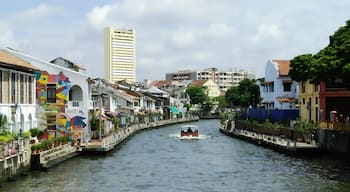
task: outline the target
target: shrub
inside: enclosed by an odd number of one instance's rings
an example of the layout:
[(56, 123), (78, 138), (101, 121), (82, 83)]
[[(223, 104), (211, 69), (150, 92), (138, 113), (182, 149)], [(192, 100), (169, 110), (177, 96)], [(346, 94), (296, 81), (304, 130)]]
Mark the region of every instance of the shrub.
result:
[(23, 137), (25, 138), (29, 138), (31, 136), (31, 132), (29, 131), (25, 131), (27, 132), (23, 132)]
[(6, 136), (2, 135), (0, 135), (0, 143), (7, 143), (8, 142), (8, 138)]

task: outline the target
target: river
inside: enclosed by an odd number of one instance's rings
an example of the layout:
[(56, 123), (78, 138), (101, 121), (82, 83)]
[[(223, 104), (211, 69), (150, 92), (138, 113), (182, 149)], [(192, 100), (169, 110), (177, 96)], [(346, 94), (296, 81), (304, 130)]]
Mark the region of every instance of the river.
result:
[(98, 156), (80, 156), (64, 162), (50, 169), (46, 172), (30, 172), (28, 176), (19, 177), (16, 182), (4, 182), (0, 191), (13, 192), (25, 191), (32, 192), (48, 192), (65, 191), (69, 192), (118, 191), (130, 192), (141, 191), (157, 192), (186, 191), (220, 192), (231, 191), (350, 191), (350, 170), (349, 166), (335, 160), (315, 158), (295, 158), (221, 134), (218, 128), (219, 120), (202, 120), (191, 124), (198, 125), (203, 136), (200, 140), (179, 140), (180, 125), (173, 125), (161, 128), (144, 131), (137, 134), (106, 155)]

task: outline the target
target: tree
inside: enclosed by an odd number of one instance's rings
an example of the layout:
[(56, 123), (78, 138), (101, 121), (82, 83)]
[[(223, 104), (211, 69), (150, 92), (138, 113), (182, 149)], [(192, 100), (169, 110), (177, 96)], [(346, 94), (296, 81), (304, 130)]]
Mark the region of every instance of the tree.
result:
[(322, 81), (331, 82), (340, 81), (346, 86), (350, 87), (350, 75), (349, 77), (350, 69), (350, 20), (348, 20), (345, 26), (340, 27), (330, 38), (329, 45), (324, 48), (314, 55), (310, 54), (305, 54), (297, 56), (291, 60), (291, 69), (289, 73), (292, 78), (297, 81), (306, 80), (311, 80), (311, 82), (316, 83)]
[(318, 126), (315, 123), (305, 120), (298, 119), (295, 125), (295, 130), (302, 133), (303, 137), (303, 140), (306, 141), (312, 129), (314, 129)]
[(219, 97), (215, 97), (214, 100), (218, 105), (219, 108), (222, 109), (226, 107), (227, 105), (227, 104), (226, 100), (224, 96), (217, 96)]
[(7, 128), (5, 127), (7, 124), (8, 123), (7, 116), (1, 113), (0, 114), (0, 130)]
[(185, 92), (190, 96), (191, 102), (189, 103), (194, 104), (201, 104), (209, 100), (209, 98), (207, 94), (207, 88), (205, 87), (195, 86), (191, 86), (187, 88)]
[(229, 104), (231, 107), (236, 106), (246, 107), (253, 106), (253, 107), (257, 106), (260, 102), (261, 101), (260, 92), (259, 86), (255, 84), (255, 80), (245, 79), (241, 81), (240, 82), (238, 86), (239, 87), (232, 87), (228, 89), (225, 96), (226, 100)]

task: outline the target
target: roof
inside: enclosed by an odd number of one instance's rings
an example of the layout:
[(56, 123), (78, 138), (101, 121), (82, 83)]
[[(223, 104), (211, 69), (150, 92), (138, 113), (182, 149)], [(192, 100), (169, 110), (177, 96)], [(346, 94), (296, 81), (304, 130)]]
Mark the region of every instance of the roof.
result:
[(58, 64), (56, 62), (62, 61), (70, 64), (72, 68), (82, 70), (86, 70), (84, 67), (80, 66), (77, 64), (76, 64), (69, 60), (62, 57), (58, 57), (50, 61), (50, 63)]
[(161, 81), (157, 81), (154, 86), (157, 86), (155, 87), (161, 88), (163, 86), (171, 86), (172, 82), (172, 80), (159, 80)]
[(190, 86), (202, 86), (209, 80), (193, 80), (190, 84)]
[(11, 54), (4, 50), (1, 50), (0, 48), (0, 63), (6, 64), (7, 65), (11, 65), (13, 66), (25, 68), (31, 70), (39, 70), (36, 68), (28, 62), (25, 61)]
[(287, 76), (289, 75), (290, 65), (290, 63), (291, 65), (290, 60), (271, 60), (276, 63), (277, 63), (279, 70), (279, 76)]

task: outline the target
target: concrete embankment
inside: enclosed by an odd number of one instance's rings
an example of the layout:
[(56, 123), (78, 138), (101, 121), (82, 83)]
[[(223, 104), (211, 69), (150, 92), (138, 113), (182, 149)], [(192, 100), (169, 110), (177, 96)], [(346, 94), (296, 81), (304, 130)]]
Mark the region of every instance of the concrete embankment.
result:
[(13, 142), (9, 144), (2, 144), (1, 146), (0, 163), (0, 182), (7, 180), (14, 180), (15, 176), (22, 174), (23, 174), (30, 169), (30, 154), (31, 152), (30, 147), (29, 140), (18, 140), (20, 141)]
[(321, 153), (317, 144), (313, 142), (310, 144), (299, 142), (293, 141), (289, 139), (279, 138), (281, 137), (275, 136), (267, 135), (239, 129), (226, 129), (222, 127), (221, 126), (220, 131), (223, 133), (230, 136), (244, 140), (259, 145), (269, 148), (273, 149), (279, 152), (291, 155), (318, 155)]

